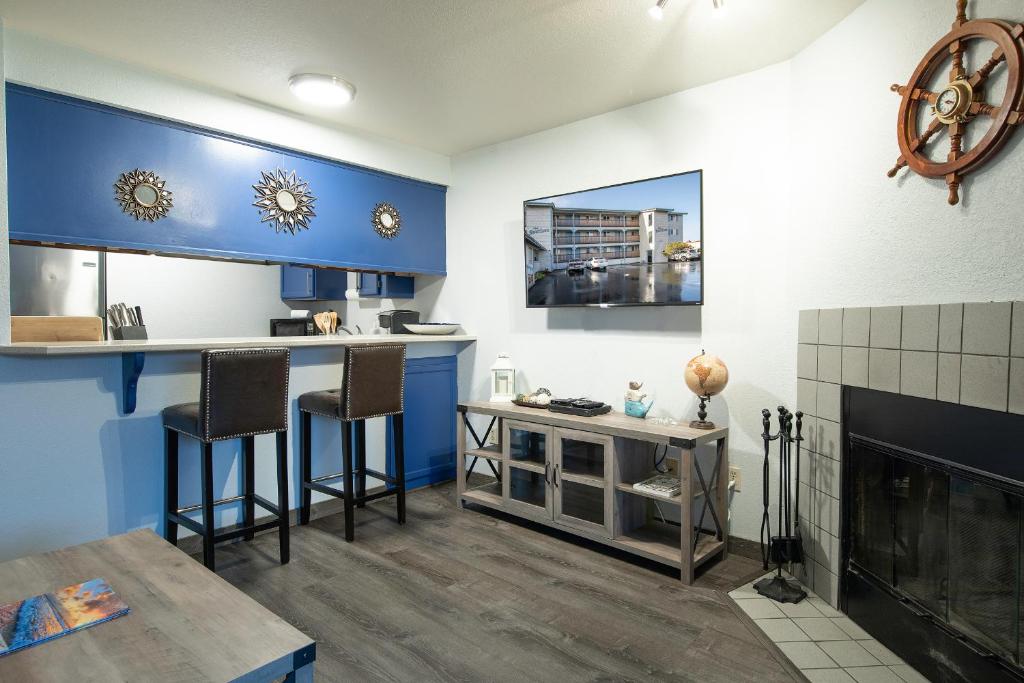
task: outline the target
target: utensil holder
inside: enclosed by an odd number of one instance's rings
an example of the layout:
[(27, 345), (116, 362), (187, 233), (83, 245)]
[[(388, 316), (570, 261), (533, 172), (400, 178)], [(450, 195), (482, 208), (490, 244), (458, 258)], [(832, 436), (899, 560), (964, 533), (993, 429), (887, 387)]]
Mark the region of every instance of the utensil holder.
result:
[(114, 340), (148, 340), (147, 330), (145, 326), (123, 326), (112, 328), (112, 335)]

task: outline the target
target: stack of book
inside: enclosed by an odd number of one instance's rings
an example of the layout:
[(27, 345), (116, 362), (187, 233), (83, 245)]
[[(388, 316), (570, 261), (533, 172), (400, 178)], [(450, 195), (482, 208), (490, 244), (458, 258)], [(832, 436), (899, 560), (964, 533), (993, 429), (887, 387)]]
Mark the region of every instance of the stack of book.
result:
[(643, 481), (639, 482), (633, 484), (633, 489), (639, 491), (652, 495), (665, 498), (672, 498), (680, 495), (681, 489), (680, 481), (677, 476), (666, 474), (660, 474)]

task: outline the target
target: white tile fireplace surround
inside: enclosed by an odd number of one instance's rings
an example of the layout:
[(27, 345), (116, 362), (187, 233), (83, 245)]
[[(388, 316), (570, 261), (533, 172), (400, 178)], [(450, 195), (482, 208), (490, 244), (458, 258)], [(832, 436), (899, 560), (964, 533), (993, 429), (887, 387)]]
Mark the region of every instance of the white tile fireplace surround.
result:
[(797, 409), (805, 414), (806, 455), (802, 457), (800, 483), (802, 533), (807, 560), (799, 573), (801, 580), (832, 605), (837, 606), (840, 556), (839, 530), (840, 526), (841, 385), (848, 385), (1024, 415), (1024, 301), (1008, 302), (800, 310), (797, 361)]

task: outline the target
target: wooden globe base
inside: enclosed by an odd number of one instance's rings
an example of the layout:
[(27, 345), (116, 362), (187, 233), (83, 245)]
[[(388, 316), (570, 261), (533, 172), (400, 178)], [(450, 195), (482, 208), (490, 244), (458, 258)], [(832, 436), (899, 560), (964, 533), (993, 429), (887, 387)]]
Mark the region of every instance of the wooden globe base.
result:
[(697, 415), (699, 419), (690, 422), (690, 427), (695, 429), (708, 430), (716, 429), (716, 425), (712, 422), (707, 420), (706, 402), (710, 400), (710, 396), (699, 396), (700, 402)]

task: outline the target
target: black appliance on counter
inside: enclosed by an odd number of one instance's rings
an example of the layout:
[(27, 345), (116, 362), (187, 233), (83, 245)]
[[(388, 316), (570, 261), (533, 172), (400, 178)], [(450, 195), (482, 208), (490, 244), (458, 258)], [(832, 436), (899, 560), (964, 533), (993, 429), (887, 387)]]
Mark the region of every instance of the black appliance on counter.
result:
[(408, 324), (418, 324), (420, 321), (420, 312), (411, 310), (397, 309), (380, 313), (378, 317), (380, 327), (388, 332), (392, 334), (410, 334), (409, 330), (405, 326)]
[(308, 318), (295, 319), (289, 318), (282, 319), (270, 319), (270, 336), (274, 337), (295, 336), (313, 336), (317, 334), (316, 328), (312, 320)]

